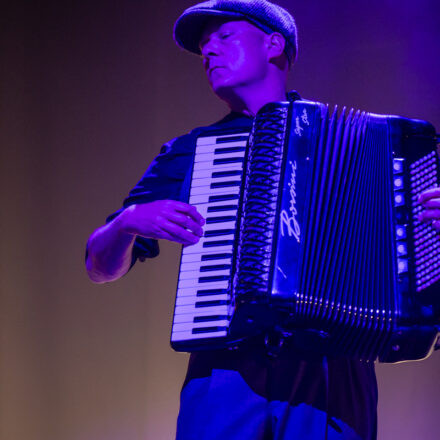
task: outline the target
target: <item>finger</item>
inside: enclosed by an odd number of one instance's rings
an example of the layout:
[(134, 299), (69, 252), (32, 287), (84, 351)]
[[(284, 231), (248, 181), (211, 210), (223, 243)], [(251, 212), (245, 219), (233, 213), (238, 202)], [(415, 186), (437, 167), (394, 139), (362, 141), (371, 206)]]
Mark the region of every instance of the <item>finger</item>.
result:
[(172, 241), (176, 241), (183, 244), (194, 244), (199, 241), (200, 237), (195, 235), (189, 231), (172, 222), (167, 220), (163, 222), (160, 226), (161, 230), (168, 234), (172, 237)]
[(418, 203), (423, 204), (428, 200), (433, 198), (436, 197), (440, 197), (440, 189), (439, 187), (435, 187), (427, 190), (421, 193), (418, 199)]
[(440, 197), (438, 198), (434, 198), (427, 200), (423, 203), (423, 206), (426, 208), (440, 208)]
[(205, 224), (205, 220), (197, 210), (194, 206), (188, 204), (182, 203), (183, 204), (176, 205), (176, 211), (183, 213), (190, 217), (196, 222), (200, 225), (202, 226)]
[(168, 221), (169, 220), (186, 229), (191, 231), (194, 234), (200, 237), (203, 235), (203, 230), (199, 224), (199, 223), (195, 222), (192, 218), (186, 215), (177, 212), (173, 213), (169, 213), (168, 217)]
[(145, 232), (138, 231), (136, 235), (146, 238), (159, 240), (162, 239), (180, 243), (182, 244), (187, 243), (183, 238), (179, 238), (172, 234), (161, 226), (166, 220), (162, 220), (160, 224), (149, 230)]
[(180, 236), (171, 234), (166, 231), (162, 230), (160, 233), (160, 237), (157, 238), (162, 239), (172, 242), (175, 242), (181, 244), (185, 246), (190, 244), (194, 244), (195, 243), (190, 243)]
[(418, 216), (418, 220), (422, 222), (428, 222), (434, 220), (440, 220), (440, 209), (428, 209), (426, 210), (421, 212)]

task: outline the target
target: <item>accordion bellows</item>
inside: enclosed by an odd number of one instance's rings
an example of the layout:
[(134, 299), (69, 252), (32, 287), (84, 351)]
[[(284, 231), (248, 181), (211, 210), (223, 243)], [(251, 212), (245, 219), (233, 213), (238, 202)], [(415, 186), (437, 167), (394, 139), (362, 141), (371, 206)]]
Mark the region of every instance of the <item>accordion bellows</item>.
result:
[[(390, 362), (425, 358), (433, 349), (440, 330), (440, 238), (430, 225), (419, 224), (417, 198), (422, 191), (439, 184), (439, 165), (434, 127), (428, 122), (343, 109), (340, 114), (319, 103), (304, 101), (268, 104), (257, 114), (248, 144), (234, 235), (234, 243), (228, 287), (227, 313), (221, 316), (224, 327), (223, 335), (185, 343), (171, 342), (176, 349), (193, 349), (234, 345), (240, 340), (275, 329), (292, 336), (303, 348), (319, 350), (330, 354)], [(204, 331), (196, 330), (195, 340)]]

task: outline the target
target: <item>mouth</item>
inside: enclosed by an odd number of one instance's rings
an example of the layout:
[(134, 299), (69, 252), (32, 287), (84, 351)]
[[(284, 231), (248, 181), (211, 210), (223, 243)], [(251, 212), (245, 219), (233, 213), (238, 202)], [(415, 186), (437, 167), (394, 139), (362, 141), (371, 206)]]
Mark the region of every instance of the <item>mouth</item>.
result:
[(214, 70), (221, 68), (223, 68), (223, 66), (213, 66), (209, 68), (208, 71), (208, 75), (211, 75)]

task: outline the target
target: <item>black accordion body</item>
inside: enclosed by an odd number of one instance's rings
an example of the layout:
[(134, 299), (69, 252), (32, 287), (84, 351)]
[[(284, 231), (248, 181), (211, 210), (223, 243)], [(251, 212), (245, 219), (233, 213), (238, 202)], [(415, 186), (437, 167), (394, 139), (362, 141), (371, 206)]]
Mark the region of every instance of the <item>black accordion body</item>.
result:
[(440, 322), (440, 235), (430, 226), (419, 222), (416, 215), (423, 209), (416, 203), (420, 192), (439, 184), (440, 169), (435, 128), (428, 122), (343, 109), (340, 115), (323, 104), (306, 101), (268, 103), (257, 115), (248, 141), (248, 133), (229, 133), (199, 138), (196, 147), (189, 200), (207, 220), (204, 236), (197, 245), (184, 248), (182, 253), (171, 341), (173, 348), (180, 351), (234, 347), (247, 338), (276, 330), (293, 338), (297, 345), (335, 355), (387, 362), (421, 359), (431, 354), (438, 338)]

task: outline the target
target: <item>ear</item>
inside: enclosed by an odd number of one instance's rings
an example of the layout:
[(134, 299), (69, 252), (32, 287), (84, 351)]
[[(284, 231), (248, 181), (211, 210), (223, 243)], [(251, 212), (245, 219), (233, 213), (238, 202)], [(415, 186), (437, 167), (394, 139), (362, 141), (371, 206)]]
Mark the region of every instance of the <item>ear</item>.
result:
[(283, 55), (285, 47), (286, 44), (285, 39), (281, 34), (277, 32), (273, 32), (272, 34), (267, 35), (267, 43), (269, 59), (275, 59)]

